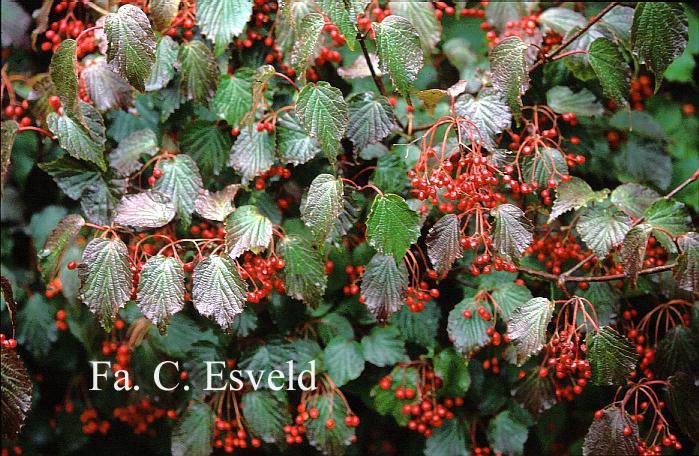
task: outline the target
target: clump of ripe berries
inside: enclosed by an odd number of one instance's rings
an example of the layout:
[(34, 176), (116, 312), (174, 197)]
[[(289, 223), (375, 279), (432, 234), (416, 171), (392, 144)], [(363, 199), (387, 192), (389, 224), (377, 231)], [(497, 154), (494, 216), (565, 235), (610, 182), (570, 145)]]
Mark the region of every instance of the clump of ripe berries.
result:
[[(292, 174), (291, 170), (282, 166), (274, 166), (255, 178), (255, 190), (264, 190), (268, 180), (276, 176), (282, 179), (289, 179)], [(273, 125), (269, 123), (265, 125)]]
[(0, 345), (4, 348), (11, 349), (16, 348), (17, 344), (17, 343), (16, 339), (12, 338), (6, 338), (5, 334), (0, 333)]
[(173, 19), (169, 28), (164, 31), (164, 34), (174, 38), (180, 38), (185, 41), (191, 40), (193, 36), (193, 29), (196, 25), (195, 8), (195, 4), (194, 0), (185, 0), (180, 3), (180, 8)]
[(246, 298), (248, 302), (254, 303), (258, 303), (269, 295), (274, 289), (283, 294), (285, 289), (284, 283), (276, 274), (283, 269), (285, 265), (284, 259), (274, 256), (265, 258), (260, 255), (255, 255), (250, 252), (246, 252), (243, 256), (240, 273), (243, 280), (250, 280), (253, 284), (254, 290), (248, 292)]
[(567, 330), (562, 330), (554, 336), (546, 347), (546, 361), (544, 366), (539, 369), (538, 375), (542, 378), (549, 377), (555, 386), (556, 399), (572, 401), (576, 396), (581, 394), (591, 375), (590, 363), (585, 357), (586, 347), (580, 335), (572, 327)]
[(80, 418), (82, 425), (82, 432), (87, 435), (98, 433), (102, 435), (106, 435), (110, 428), (111, 424), (108, 420), (99, 420), (96, 408), (88, 407), (81, 413)]
[(32, 119), (29, 114), (29, 104), (27, 100), (20, 101), (16, 99), (14, 101), (9, 103), (3, 110), (2, 112), (5, 118), (9, 119), (14, 120), (22, 127), (30, 126), (32, 123)]
[(64, 331), (68, 330), (67, 316), (67, 312), (65, 310), (61, 309), (57, 311), (56, 316), (56, 320), (55, 324), (57, 329), (60, 331)]
[(243, 426), (241, 421), (237, 418), (226, 420), (218, 417), (215, 419), (214, 434), (214, 447), (221, 449), (228, 454), (234, 453), (236, 448), (244, 449), (250, 447), (255, 448), (259, 448), (262, 443), (260, 439), (249, 435)]
[(113, 411), (113, 416), (120, 421), (130, 426), (135, 434), (145, 434), (151, 437), (156, 437), (156, 431), (152, 426), (156, 421), (164, 417), (174, 420), (177, 418), (177, 413), (173, 410), (167, 410), (157, 407), (149, 399), (145, 398), (135, 403), (120, 407), (116, 407)]
[[(80, 40), (78, 41), (76, 54), (78, 58), (95, 51), (97, 44), (92, 30), (82, 33), (95, 25), (89, 21), (89, 10), (84, 6), (84, 2), (63, 0), (54, 5), (51, 17), (54, 18), (42, 36), (43, 40), (39, 46), (42, 51), (49, 52), (54, 52), (63, 40), (70, 39), (77, 39), (80, 35)], [(60, 16), (60, 20), (55, 18)]]

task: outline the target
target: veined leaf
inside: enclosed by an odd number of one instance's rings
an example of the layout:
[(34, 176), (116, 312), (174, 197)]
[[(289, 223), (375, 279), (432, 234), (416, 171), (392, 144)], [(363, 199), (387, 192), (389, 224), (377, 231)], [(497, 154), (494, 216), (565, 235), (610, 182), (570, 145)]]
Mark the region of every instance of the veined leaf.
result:
[(78, 274), (81, 283), (80, 290), (80, 298), (98, 318), (105, 330), (109, 331), (113, 322), (117, 317), (119, 309), (123, 307), (130, 298), (131, 294), (132, 280), (128, 250), (125, 244), (119, 239), (95, 238), (88, 243), (83, 252), (82, 261), (78, 268)]
[(3, 347), (0, 351), (0, 383), (2, 395), (2, 434), (3, 438), (15, 439), (23, 427), (26, 416), (31, 407), (32, 399), (32, 380), (22, 361), (14, 349)]
[(618, 168), (624, 170), (624, 173), (640, 182), (647, 183), (651, 183), (663, 190), (667, 189), (670, 183), (672, 175), (672, 160), (665, 149), (665, 145), (661, 141), (655, 140), (646, 140), (642, 139), (637, 135), (633, 135), (623, 144), (621, 154), (616, 157), (616, 163)]
[(574, 113), (579, 116), (600, 116), (605, 112), (602, 104), (598, 101), (593, 93), (584, 88), (577, 92), (573, 92), (569, 87), (561, 86), (555, 86), (548, 90), (546, 94), (547, 102), (548, 106), (556, 112), (560, 114), (567, 113)]
[(490, 421), (487, 434), (489, 443), (493, 450), (499, 453), (513, 455), (523, 454), (524, 450), (524, 446), (528, 437), (528, 426), (517, 420), (511, 411), (506, 410), (499, 413)]
[(67, 39), (62, 41), (52, 56), (51, 63), (49, 67), (49, 73), (51, 77), (51, 82), (56, 93), (59, 97), (66, 112), (81, 122), (82, 114), (79, 104), (78, 91), (78, 78), (76, 52), (77, 44), (75, 40), (71, 39)]
[(120, 200), (124, 190), (124, 180), (115, 180), (107, 181), (102, 177), (86, 187), (81, 198), (81, 207), (89, 222), (101, 225), (110, 225), (112, 222), (113, 213)]
[(215, 45), (215, 54), (218, 56), (223, 53), (233, 38), (241, 34), (245, 27), (252, 13), (252, 0), (198, 0), (195, 5), (197, 22), (202, 31)]
[(210, 178), (219, 174), (224, 167), (231, 147), (230, 134), (219, 129), (215, 123), (203, 120), (195, 120), (187, 125), (181, 133), (180, 142), (181, 150), (185, 152), (193, 158), (197, 164), (202, 174), (205, 178)]
[(178, 11), (180, 4), (180, 0), (150, 0), (150, 11), (154, 26), (159, 31), (163, 30), (170, 26)]
[(158, 42), (155, 51), (155, 60), (149, 77), (144, 84), (147, 91), (155, 91), (165, 88), (175, 75), (175, 66), (179, 51), (179, 44), (167, 35), (163, 35)]
[(233, 127), (240, 125), (244, 118), (252, 109), (252, 71), (246, 71), (238, 70), (234, 76), (226, 74), (221, 76), (219, 85), (213, 100), (213, 108), (220, 118), (225, 119), (228, 124)]
[[(342, 404), (342, 398), (335, 391), (318, 395), (314, 405), (319, 412), (318, 419), (308, 420), (306, 424), (307, 437), (309, 444), (321, 452), (327, 455), (340, 456), (344, 455), (348, 447), (352, 441), (352, 436), (355, 435), (355, 428), (347, 427), (345, 420), (347, 413), (347, 408), (338, 404)], [(334, 420), (335, 425), (332, 429), (328, 429), (325, 424), (330, 417)]]
[(628, 65), (616, 44), (605, 38), (598, 38), (590, 44), (589, 53), (589, 62), (599, 81), (606, 95), (620, 105), (624, 106), (628, 104), (627, 97), (630, 91), (630, 73)]
[(341, 148), (340, 141), (347, 129), (349, 121), (348, 106), (342, 95), (342, 92), (325, 81), (321, 81), (316, 84), (311, 83), (304, 86), (298, 96), (295, 113), (297, 118), (308, 134), (319, 141), (321, 147), (330, 160), (333, 161)]
[(628, 215), (637, 218), (642, 217), (646, 209), (659, 199), (660, 195), (656, 191), (637, 183), (627, 183), (615, 188), (612, 192), (610, 198), (614, 204)]
[(644, 223), (630, 229), (624, 240), (621, 252), (623, 261), (624, 271), (633, 286), (635, 286), (639, 272), (642, 268), (648, 239), (651, 231), (650, 225)]
[(259, 131), (255, 128), (252, 129), (246, 128), (242, 130), (232, 148), (228, 163), (232, 167), (241, 175), (241, 180), (244, 185), (255, 177), (268, 170), (274, 163), (275, 137), (266, 131)]
[(382, 73), (388, 73), (394, 85), (403, 96), (407, 97), (412, 89), (412, 85), (423, 65), (423, 52), (420, 46), (420, 37), (418, 32), (408, 19), (400, 16), (390, 15), (381, 22), (372, 24), (376, 36), (377, 52)]
[(38, 164), (39, 168), (49, 174), (54, 180), (62, 191), (70, 198), (75, 200), (80, 199), (84, 192), (92, 186), (102, 181), (102, 176), (99, 170), (89, 163), (75, 159), (66, 154), (60, 158), (51, 162), (47, 162)]
[(586, 355), (589, 361), (592, 374), (591, 381), (597, 385), (624, 385), (629, 374), (635, 369), (638, 356), (630, 342), (610, 326), (604, 326), (594, 333), (588, 333), (586, 341), (587, 349)]
[(410, 208), (402, 197), (394, 194), (387, 194), (376, 197), (372, 205), (366, 222), (367, 230), (367, 239), (370, 245), (376, 248), (378, 252), (384, 255), (392, 255), (398, 262), (402, 259), (408, 249), (418, 238), (420, 234), (420, 222), (417, 213)]
[(497, 285), (491, 292), (491, 296), (497, 305), (496, 310), (500, 312), (505, 320), (509, 319), (513, 311), (523, 303), (533, 298), (532, 294), (526, 286), (517, 284), (513, 282), (507, 282)]
[[(583, 455), (588, 456), (605, 455), (632, 456), (636, 455), (636, 447), (639, 436), (638, 425), (632, 421), (626, 411), (616, 406), (609, 406), (603, 410), (603, 415), (599, 420), (595, 419), (592, 423), (585, 438), (583, 446)], [(627, 435), (624, 432), (625, 427), (631, 429), (631, 434)]]
[(539, 23), (546, 28), (550, 29), (563, 36), (576, 27), (583, 28), (587, 23), (585, 16), (578, 12), (568, 8), (558, 7), (551, 7), (553, 8), (548, 8), (539, 16)]
[(495, 227), (492, 235), (494, 248), (506, 258), (518, 258), (531, 243), (533, 239), (531, 223), (526, 218), (523, 211), (519, 208), (510, 204), (501, 204), (491, 211), (495, 217)]
[(395, 326), (390, 325), (382, 327), (373, 327), (369, 334), (362, 338), (361, 343), (363, 358), (367, 361), (379, 367), (389, 366), (407, 359), (407, 355), (404, 342), (400, 332)]
[(242, 280), (233, 259), (227, 255), (211, 255), (196, 266), (193, 273), (192, 297), (194, 306), (201, 315), (211, 318), (224, 330), (229, 330), (235, 317), (242, 312), (245, 306), (247, 287), (246, 283)]
[(163, 172), (162, 177), (157, 180), (153, 189), (169, 197), (177, 210), (177, 214), (187, 225), (191, 221), (194, 208), (194, 204), (203, 185), (197, 164), (187, 155), (177, 155), (171, 160), (164, 160), (160, 162), (160, 168)]
[(73, 243), (86, 221), (79, 214), (70, 214), (62, 219), (52, 231), (42, 249), (37, 255), (38, 264), (42, 279), (46, 284), (50, 283), (58, 274), (61, 266), (62, 260), (67, 250)]
[(482, 89), (476, 98), (468, 93), (459, 96), (455, 104), (455, 108), (458, 114), (465, 117), (473, 123), (477, 129), (477, 132), (473, 132), (476, 140), (481, 140), (488, 148), (492, 149), (496, 147), (495, 138), (500, 133), (511, 125), (512, 117), (509, 107), (504, 102), (500, 93), (492, 89)]
[(297, 36), (291, 55), (291, 63), (298, 74), (303, 78), (306, 70), (311, 61), (314, 56), (317, 44), (324, 26), (324, 20), (322, 15), (318, 13), (310, 13), (305, 15), (298, 25)]
[(115, 210), (114, 223), (140, 229), (159, 228), (169, 223), (174, 217), (176, 213), (176, 209), (175, 205), (169, 197), (157, 191), (148, 191), (124, 196), (122, 200)]
[(350, 381), (358, 378), (364, 370), (365, 365), (365, 361), (362, 354), (362, 349), (359, 343), (355, 341), (349, 341), (342, 337), (336, 337), (327, 345), (323, 353), (323, 358), (326, 369), (333, 381), (338, 386), (342, 386)]
[(86, 103), (80, 101), (80, 110), (82, 114), (84, 125), (66, 114), (60, 115), (54, 112), (50, 113), (46, 120), (48, 128), (58, 137), (59, 144), (67, 153), (76, 158), (94, 163), (104, 172), (107, 168), (107, 163), (104, 157), (104, 147), (106, 140), (103, 120), (97, 109)]
[(321, 148), (318, 140), (309, 136), (295, 118), (288, 114), (285, 114), (278, 118), (276, 126), (276, 139), (280, 158), (283, 163), (288, 163), (294, 165), (298, 165), (308, 162), (321, 152)]
[(234, 184), (230, 184), (220, 191), (214, 192), (205, 191), (201, 193), (195, 202), (195, 210), (201, 217), (214, 221), (223, 222), (229, 214), (235, 210), (233, 201), (241, 185)]
[(394, 314), (391, 319), (392, 324), (399, 328), (401, 334), (407, 341), (416, 343), (424, 347), (433, 347), (437, 344), (436, 340), (440, 316), (441, 316), (439, 309), (434, 301), (426, 301), (424, 309), (420, 312), (413, 312), (406, 306), (401, 307), (401, 310)]
[(322, 12), (328, 16), (331, 22), (335, 24), (340, 32), (343, 36), (349, 49), (354, 51), (357, 43), (356, 38), (357, 31), (356, 24), (356, 15), (352, 13), (351, 8), (348, 8), (349, 2), (346, 3), (344, 0), (318, 0), (317, 2)]
[(605, 207), (597, 205), (586, 210), (580, 217), (577, 227), (582, 239), (593, 252), (600, 260), (608, 254), (611, 248), (621, 243), (624, 239), (631, 227), (631, 219), (623, 213), (612, 206)]
[(554, 307), (554, 303), (545, 298), (536, 297), (528, 301), (513, 311), (508, 323), (507, 335), (511, 340), (515, 350), (517, 365), (521, 366), (530, 356), (539, 352), (546, 341), (546, 332), (548, 324), (552, 318)]
[(287, 295), (295, 299), (300, 300), (313, 307), (318, 305), (325, 291), (327, 283), (327, 277), (325, 273), (325, 262), (319, 250), (315, 249), (306, 239), (290, 234), (277, 245), (277, 255), (285, 259), (284, 275)]
[(49, 355), (51, 346), (57, 339), (57, 329), (55, 323), (55, 317), (44, 295), (35, 292), (24, 304), (18, 315), (18, 320), (17, 343), (21, 345), (31, 353), (35, 358), (40, 359)]
[(679, 371), (695, 375), (699, 372), (699, 335), (697, 335), (689, 328), (682, 325), (678, 325), (668, 330), (657, 345), (655, 368), (654, 373), (660, 378), (665, 378)]
[(181, 91), (188, 100), (192, 100), (199, 103), (206, 104), (215, 95), (219, 79), (219, 70), (213, 55), (207, 46), (202, 42), (198, 40), (193, 40), (186, 44), (182, 44), (179, 49), (178, 56), (178, 61), (180, 65), (181, 83)]
[(164, 334), (171, 316), (183, 309), (185, 292), (184, 283), (185, 278), (183, 266), (176, 257), (167, 257), (163, 255), (156, 255), (148, 259), (142, 267), (138, 289), (137, 304), (142, 313), (159, 328), (160, 332)]
[(109, 155), (109, 163), (111, 168), (113, 168), (118, 176), (127, 177), (140, 169), (142, 165), (139, 159), (143, 156), (151, 157), (158, 152), (157, 139), (155, 133), (149, 129), (144, 129), (134, 132), (121, 141), (120, 140), (118, 147), (112, 150)]
[(342, 181), (329, 174), (320, 174), (312, 181), (307, 195), (300, 208), (302, 220), (316, 239), (322, 243), (327, 237), (332, 227), (340, 215), (343, 209), (343, 186)]
[[(469, 356), (474, 352), (486, 345), (491, 340), (487, 334), (487, 330), (492, 324), (484, 319), (478, 314), (477, 309), (481, 305), (470, 297), (465, 297), (462, 301), (455, 306), (449, 313), (447, 325), (447, 333), (455, 348), (464, 356)], [(470, 318), (464, 314), (467, 310), (470, 314)]]
[(699, 291), (699, 236), (696, 232), (691, 232), (686, 235), (681, 236), (676, 240), (682, 252), (678, 257), (676, 266), (673, 272), (674, 277), (678, 287), (685, 290), (695, 293)]
[(437, 221), (433, 227), (429, 230), (426, 241), (428, 255), (435, 270), (438, 274), (443, 274), (448, 271), (455, 260), (463, 256), (463, 249), (460, 243), (460, 225), (458, 217), (454, 214), (446, 214)]
[(691, 227), (691, 218), (684, 204), (678, 201), (662, 199), (655, 202), (645, 211), (645, 216), (646, 222), (656, 230), (656, 234), (660, 229), (675, 235), (685, 234)]
[(147, 16), (142, 9), (130, 4), (125, 4), (120, 7), (117, 13), (108, 14), (104, 25), (108, 43), (107, 57), (109, 62), (120, 75), (139, 91), (145, 91), (145, 81), (150, 75), (155, 59), (155, 53), (156, 41)]
[(402, 260), (397, 266), (394, 257), (376, 254), (366, 266), (361, 285), (361, 294), (364, 298), (366, 307), (379, 322), (385, 321), (390, 315), (400, 310), (403, 305), (403, 301), (408, 285), (408, 270)]
[(208, 404), (200, 402), (192, 402), (188, 407), (175, 426), (172, 432), (171, 452), (173, 456), (208, 456), (212, 450), (212, 446), (214, 427), (214, 423), (216, 415)]
[(349, 123), (347, 135), (354, 145), (355, 152), (364, 149), (367, 145), (379, 142), (388, 136), (392, 130), (396, 127), (395, 118), (392, 108), (388, 101), (385, 97), (368, 92), (351, 96), (349, 103)]
[(504, 39), (491, 50), (488, 57), (490, 62), (493, 86), (503, 94), (507, 103), (515, 117), (519, 117), (522, 105), (521, 96), (525, 93), (529, 86), (529, 81), (528, 68), (525, 56), (528, 46), (519, 37), (513, 36)]
[(291, 416), (289, 412), (288, 399), (285, 391), (252, 390), (245, 393), (242, 398), (242, 408), (246, 423), (250, 426), (255, 435), (259, 436), (264, 442), (271, 443), (280, 443), (284, 440), (285, 434), (283, 431), (284, 425), (291, 422)]
[(17, 122), (13, 120), (8, 120), (1, 123), (1, 133), (0, 156), (0, 193), (1, 193), (9, 173), (12, 151), (15, 139), (19, 126)]
[(132, 88), (122, 77), (115, 73), (103, 59), (98, 59), (91, 64), (87, 64), (81, 73), (81, 77), (84, 82), (87, 93), (99, 111), (105, 111), (111, 109), (127, 109), (133, 105)]
[(458, 416), (451, 420), (446, 420), (441, 427), (434, 429), (434, 432), (430, 438), (426, 440), (424, 452), (425, 456), (439, 456), (443, 455), (458, 456), (469, 456), (472, 454), (469, 450), (468, 435), (468, 426), (466, 420)]
[(567, 182), (561, 182), (556, 188), (556, 199), (554, 202), (549, 219), (549, 223), (563, 214), (571, 210), (577, 210), (584, 206), (591, 201), (605, 197), (609, 191), (596, 192), (582, 179), (574, 176)]
[(442, 28), (440, 22), (437, 20), (434, 6), (431, 2), (413, 1), (391, 1), (389, 4), (390, 11), (396, 15), (408, 19), (418, 33), (423, 50), (430, 54), (440, 41)]
[(225, 226), (226, 230), (226, 246), (229, 254), (232, 258), (236, 258), (246, 251), (250, 250), (255, 253), (259, 253), (268, 247), (272, 239), (272, 223), (268, 218), (261, 214), (257, 207), (249, 205), (237, 208), (234, 212), (227, 217)]
[(442, 379), (443, 383), (440, 393), (446, 395), (453, 395), (457, 396), (463, 394), (468, 391), (471, 383), (471, 379), (468, 368), (468, 360), (464, 359), (454, 348), (450, 347), (439, 352), (433, 359), (435, 374)]
[(562, 153), (557, 149), (549, 147), (545, 147), (539, 150), (539, 154), (529, 156), (522, 165), (522, 178), (529, 183), (538, 182), (541, 188), (546, 187), (549, 179), (553, 178), (557, 183), (561, 183), (561, 175), (568, 174), (568, 168), (566, 160)]

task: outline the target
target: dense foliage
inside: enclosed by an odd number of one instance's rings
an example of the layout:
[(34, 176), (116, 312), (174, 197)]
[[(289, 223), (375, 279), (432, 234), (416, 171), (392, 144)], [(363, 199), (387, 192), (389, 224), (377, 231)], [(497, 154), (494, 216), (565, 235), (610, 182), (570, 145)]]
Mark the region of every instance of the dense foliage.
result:
[[(695, 454), (699, 437), (699, 242), (696, 225), (699, 204), (699, 121), (695, 113), (699, 23), (696, 9), (680, 3), (493, 2), (189, 0), (2, 1), (2, 454), (148, 454), (201, 455), (246, 452), (278, 453), (476, 455), (499, 454)], [(224, 361), (226, 368), (298, 375), (315, 361), (314, 391), (276, 389), (249, 376), (238, 390), (207, 391), (206, 361)], [(93, 392), (90, 361), (111, 361), (110, 383)], [(167, 359), (161, 382), (182, 387), (164, 392), (153, 383), (154, 368)]]

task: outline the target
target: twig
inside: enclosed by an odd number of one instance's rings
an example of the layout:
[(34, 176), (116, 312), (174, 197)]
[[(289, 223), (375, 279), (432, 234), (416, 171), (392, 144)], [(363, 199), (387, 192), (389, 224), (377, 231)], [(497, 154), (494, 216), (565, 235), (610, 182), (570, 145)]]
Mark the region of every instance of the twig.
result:
[(693, 182), (699, 178), (699, 167), (690, 177), (679, 185), (669, 193), (662, 198), (668, 200), (673, 197), (682, 190)]

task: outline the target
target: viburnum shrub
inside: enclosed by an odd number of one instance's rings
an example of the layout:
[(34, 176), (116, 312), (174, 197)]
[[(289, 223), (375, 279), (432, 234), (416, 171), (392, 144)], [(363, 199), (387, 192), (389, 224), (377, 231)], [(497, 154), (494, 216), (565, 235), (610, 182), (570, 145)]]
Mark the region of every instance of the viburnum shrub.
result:
[[(2, 454), (168, 454), (192, 456), (256, 451), (263, 453), (482, 455), (552, 454), (625, 455), (695, 454), (699, 440), (699, 184), (699, 121), (695, 114), (699, 20), (695, 6), (660, 2), (459, 2), (320, 0), (280, 1), (248, 0), (3, 1), (2, 70)], [(212, 360), (227, 374), (236, 370), (255, 372), (230, 389), (207, 369)], [(277, 369), (282, 372), (283, 389), (254, 377)], [(93, 389), (95, 361), (109, 371), (99, 390)]]

